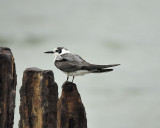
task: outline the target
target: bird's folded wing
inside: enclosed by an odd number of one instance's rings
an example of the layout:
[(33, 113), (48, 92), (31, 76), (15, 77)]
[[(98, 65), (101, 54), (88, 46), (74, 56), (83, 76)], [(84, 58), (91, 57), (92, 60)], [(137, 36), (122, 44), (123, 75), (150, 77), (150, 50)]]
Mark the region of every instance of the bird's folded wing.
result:
[(99, 65), (91, 64), (87, 62), (79, 56), (75, 54), (67, 53), (62, 55), (61, 55), (59, 59), (55, 61), (55, 66), (61, 70), (65, 72), (73, 72), (79, 70), (98, 71), (96, 70), (101, 71), (102, 71), (103, 68), (103, 71), (105, 71), (104, 69), (116, 66), (120, 65), (119, 64), (103, 65)]
[(81, 70), (81, 67), (89, 64), (79, 56), (74, 54), (68, 53), (65, 54), (61, 55), (61, 59), (55, 61), (55, 66), (61, 70), (65, 72), (73, 72), (79, 70)]
[(72, 61), (84, 63), (85, 62), (87, 62), (79, 56), (75, 54), (67, 53), (60, 56), (64, 59), (72, 62)]

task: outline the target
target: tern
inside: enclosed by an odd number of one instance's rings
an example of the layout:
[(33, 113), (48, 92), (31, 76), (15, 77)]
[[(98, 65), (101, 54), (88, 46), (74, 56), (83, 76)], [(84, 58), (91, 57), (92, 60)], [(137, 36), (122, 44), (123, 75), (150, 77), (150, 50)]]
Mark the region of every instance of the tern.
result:
[(101, 65), (93, 64), (89, 63), (80, 57), (79, 55), (73, 54), (67, 49), (63, 47), (58, 47), (53, 50), (54, 51), (48, 51), (44, 53), (49, 53), (54, 55), (54, 63), (56, 67), (66, 74), (67, 74), (67, 80), (65, 81), (68, 81), (69, 77), (70, 76), (74, 77), (72, 79), (72, 83), (73, 81), (75, 76), (80, 76), (91, 73), (100, 73), (113, 71), (114, 70), (109, 68), (112, 67), (120, 65), (120, 64)]

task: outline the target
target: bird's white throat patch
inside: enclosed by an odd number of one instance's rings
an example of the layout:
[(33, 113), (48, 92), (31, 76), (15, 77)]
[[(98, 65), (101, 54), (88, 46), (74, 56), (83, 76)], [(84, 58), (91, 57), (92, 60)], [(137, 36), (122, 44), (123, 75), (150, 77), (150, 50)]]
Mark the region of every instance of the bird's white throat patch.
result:
[(55, 61), (56, 60), (59, 55), (60, 57), (59, 53), (55, 52), (57, 53), (54, 53), (54, 63)]

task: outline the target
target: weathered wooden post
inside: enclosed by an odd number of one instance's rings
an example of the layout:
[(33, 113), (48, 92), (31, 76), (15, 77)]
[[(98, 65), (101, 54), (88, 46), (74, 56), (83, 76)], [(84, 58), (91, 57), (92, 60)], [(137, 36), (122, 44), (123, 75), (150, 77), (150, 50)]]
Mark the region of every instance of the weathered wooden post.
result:
[(57, 111), (58, 91), (58, 87), (56, 83), (54, 81), (54, 76), (52, 71), (48, 70), (43, 70), (36, 68), (29, 68), (25, 70), (23, 76), (23, 81), (22, 86), (20, 90), (21, 103), (20, 106), (20, 115), (19, 128), (57, 128)]
[(14, 121), (13, 123), (14, 118), (15, 100), (16, 92), (16, 88), (17, 80), (16, 71), (15, 67), (14, 58), (10, 49), (9, 48), (1, 47), (0, 48), (0, 128), (13, 128)]
[(87, 128), (87, 122), (85, 109), (81, 100), (80, 94), (78, 92), (77, 88), (75, 84), (71, 82), (65, 82), (62, 87), (62, 94), (58, 102), (57, 109), (57, 128)]

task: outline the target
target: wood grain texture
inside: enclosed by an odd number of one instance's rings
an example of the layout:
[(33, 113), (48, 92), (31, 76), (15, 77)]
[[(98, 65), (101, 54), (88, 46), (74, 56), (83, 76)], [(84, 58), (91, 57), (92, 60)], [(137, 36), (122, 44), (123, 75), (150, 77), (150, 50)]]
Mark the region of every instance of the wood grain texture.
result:
[(58, 100), (57, 109), (57, 128), (87, 128), (87, 122), (85, 109), (83, 103), (82, 103), (80, 95), (75, 84), (71, 82), (65, 82), (62, 87), (62, 93), (60, 99)]
[(43, 70), (36, 68), (29, 68), (25, 70), (23, 76), (23, 81), (22, 86), (20, 90), (21, 103), (20, 106), (20, 115), (19, 128), (56, 128), (57, 126), (57, 111), (58, 91), (58, 87), (56, 83), (54, 81), (54, 76), (52, 71), (48, 70)]
[(17, 78), (15, 66), (14, 59), (13, 55), (10, 49), (5, 47), (0, 47), (0, 128), (13, 128), (14, 120), (15, 101), (16, 94), (16, 90)]

